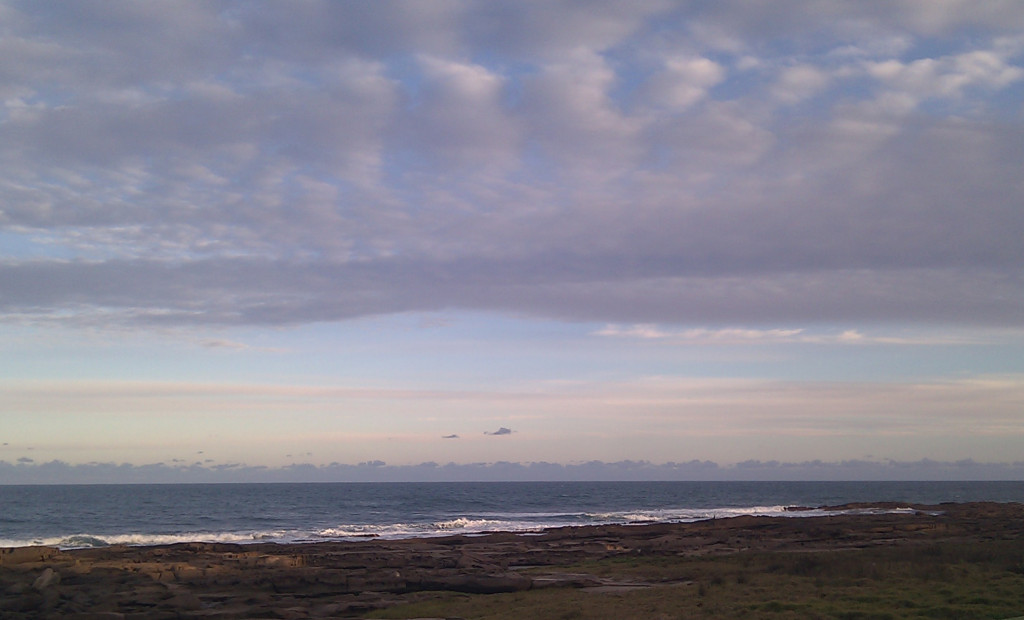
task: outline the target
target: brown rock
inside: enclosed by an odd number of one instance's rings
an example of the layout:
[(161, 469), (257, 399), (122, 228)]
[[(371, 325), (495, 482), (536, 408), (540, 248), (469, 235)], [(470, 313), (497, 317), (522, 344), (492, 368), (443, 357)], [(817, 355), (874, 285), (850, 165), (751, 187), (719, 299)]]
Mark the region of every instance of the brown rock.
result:
[(31, 546), (29, 547), (5, 548), (0, 548), (0, 566), (7, 566), (25, 563), (46, 561), (60, 553), (58, 549), (52, 547), (40, 546)]

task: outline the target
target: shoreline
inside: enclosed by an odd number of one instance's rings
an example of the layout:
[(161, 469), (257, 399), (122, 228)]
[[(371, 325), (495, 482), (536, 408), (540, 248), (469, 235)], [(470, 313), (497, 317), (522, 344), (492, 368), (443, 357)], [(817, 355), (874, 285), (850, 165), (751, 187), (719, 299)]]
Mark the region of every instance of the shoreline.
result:
[[(44, 540), (0, 540), (0, 550), (33, 547), (49, 547), (64, 551), (118, 547), (152, 547), (191, 543), (251, 545), (269, 543), (286, 545), (297, 544), (301, 545), (337, 542), (394, 541), (412, 539), (431, 539), (458, 536), (472, 537), (508, 533), (524, 536), (536, 536), (549, 531), (570, 527), (601, 527), (619, 525), (634, 527), (667, 524), (683, 524), (710, 520), (748, 516), (791, 518), (806, 518), (816, 516), (828, 516), (845, 513), (854, 514), (876, 511), (890, 512), (913, 511), (909, 502), (876, 502), (830, 506), (783, 505), (740, 507), (729, 506), (689, 510), (702, 516), (635, 517), (631, 519), (613, 519), (588, 523), (553, 522), (530, 525), (508, 523), (513, 527), (504, 528), (492, 521), (492, 528), (481, 527), (468, 518), (456, 518), (455, 521), (469, 521), (469, 526), (452, 526), (450, 521), (433, 523), (357, 524), (340, 528), (352, 527), (353, 532), (346, 534), (319, 534), (307, 531), (304, 535), (283, 531), (253, 532), (249, 530), (214, 532), (191, 532), (176, 534), (147, 534), (134, 532), (125, 534), (96, 534), (80, 532), (48, 537)], [(385, 530), (398, 530), (388, 533), (358, 532), (359, 529), (375, 527)]]
[(65, 550), (48, 547), (0, 548), (0, 607), (5, 618), (227, 618), (260, 617), (327, 618), (357, 617), (449, 597), (528, 596), (537, 599), (576, 592), (611, 593), (673, 586), (679, 589), (692, 580), (652, 582), (615, 574), (613, 568), (628, 565), (639, 571), (688, 566), (687, 562), (731, 561), (736, 558), (910, 550), (946, 546), (995, 544), (1016, 549), (1024, 545), (1024, 504), (982, 502), (926, 505), (886, 502), (837, 505), (828, 516), (788, 517), (741, 516), (682, 523), (567, 526), (534, 533), (501, 532), (417, 538), (291, 543), (181, 543), (147, 546), (115, 546)]

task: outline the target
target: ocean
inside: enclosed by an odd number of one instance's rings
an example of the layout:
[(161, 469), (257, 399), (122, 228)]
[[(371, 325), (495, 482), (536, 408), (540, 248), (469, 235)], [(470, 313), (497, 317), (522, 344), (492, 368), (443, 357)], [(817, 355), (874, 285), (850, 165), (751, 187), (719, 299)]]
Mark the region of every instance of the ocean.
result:
[(621, 523), (683, 522), (740, 515), (810, 516), (821, 511), (786, 511), (786, 507), (816, 507), (857, 502), (891, 502), (927, 504), (974, 501), (1024, 502), (1024, 482), (466, 482), (458, 483), (328, 483), (117, 485), (42, 485), (0, 486), (0, 547), (50, 545), (65, 548), (96, 547), (116, 544), (150, 545), (197, 541), (245, 543), (259, 542), (306, 543), (334, 540), (421, 537), (494, 531), (535, 532), (552, 527)]

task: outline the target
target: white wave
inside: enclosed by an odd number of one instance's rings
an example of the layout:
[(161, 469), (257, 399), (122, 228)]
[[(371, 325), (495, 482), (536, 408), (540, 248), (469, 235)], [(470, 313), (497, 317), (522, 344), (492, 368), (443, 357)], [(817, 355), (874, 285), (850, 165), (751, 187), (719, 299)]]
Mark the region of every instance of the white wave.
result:
[(663, 518), (657, 515), (645, 512), (635, 512), (631, 513), (623, 513), (617, 516), (612, 520), (617, 521), (624, 521), (628, 523), (654, 523), (664, 520)]
[(886, 508), (856, 508), (846, 509), (800, 508), (784, 505), (768, 506), (726, 507), (698, 509), (663, 509), (643, 511), (595, 513), (585, 515), (595, 524), (640, 524), (665, 522), (674, 523), (682, 523), (713, 519), (746, 516), (785, 517), (797, 518), (850, 514), (914, 514), (918, 510), (908, 507)]
[(940, 511), (923, 511), (910, 507), (896, 507), (894, 508), (854, 508), (842, 510), (820, 510), (816, 511), (823, 515), (843, 514), (858, 515), (900, 514), (916, 514), (922, 512), (929, 515), (936, 516), (943, 513)]
[(461, 517), (460, 518), (432, 523), (432, 527), (445, 531), (458, 530), (468, 530), (479, 531), (483, 529), (493, 528), (505, 526), (508, 522), (486, 519), (472, 519)]
[(315, 537), (321, 539), (353, 539), (382, 538), (386, 539), (445, 536), (455, 534), (471, 534), (495, 531), (525, 531), (538, 529), (537, 525), (532, 523), (486, 519), (476, 519), (465, 517), (458, 517), (452, 519), (427, 523), (402, 523), (375, 525), (371, 524), (343, 524), (335, 527), (322, 529), (316, 532)]
[(787, 506), (753, 506), (751, 507), (730, 507), (691, 509), (685, 508), (592, 513), (586, 515), (592, 522), (603, 523), (645, 523), (668, 522), (690, 522), (708, 519), (723, 518), (738, 516), (793, 516), (787, 510)]
[(192, 542), (229, 543), (249, 543), (265, 541), (283, 541), (291, 538), (290, 533), (279, 531), (267, 531), (263, 532), (186, 532), (170, 534), (153, 534), (131, 533), (113, 535), (82, 533), (25, 540), (0, 539), (0, 547), (49, 546), (65, 549), (93, 548), (115, 545), (138, 546), (148, 546)]
[(349, 539), (382, 537), (383, 538), (402, 537), (411, 532), (411, 526), (401, 523), (383, 525), (367, 524), (345, 524), (330, 528), (321, 529), (314, 533), (313, 537), (319, 539)]
[[(681, 523), (740, 516), (811, 517), (847, 514), (912, 514), (917, 511), (910, 507), (831, 510), (816, 508), (795, 510), (791, 507), (779, 506), (725, 507), (706, 509), (666, 509), (587, 513), (510, 513), (455, 517), (431, 522), (376, 524), (342, 524), (332, 527), (304, 531), (298, 530), (235, 531), (221, 532), (185, 532), (166, 534), (125, 533), (116, 535), (81, 533), (34, 539), (0, 539), (0, 547), (50, 546), (66, 549), (100, 547), (112, 545), (147, 546), (190, 542), (235, 543), (239, 544), (260, 542), (303, 543), (331, 540), (355, 541), (373, 539), (429, 538), (456, 534), (477, 535), (489, 532), (510, 532), (526, 535), (540, 533), (548, 529), (570, 526), (615, 524), (638, 525), (657, 523)], [(476, 518), (481, 516), (497, 518)]]
[(503, 520), (542, 519), (578, 519), (586, 516), (585, 512), (483, 512), (477, 514), (482, 517)]

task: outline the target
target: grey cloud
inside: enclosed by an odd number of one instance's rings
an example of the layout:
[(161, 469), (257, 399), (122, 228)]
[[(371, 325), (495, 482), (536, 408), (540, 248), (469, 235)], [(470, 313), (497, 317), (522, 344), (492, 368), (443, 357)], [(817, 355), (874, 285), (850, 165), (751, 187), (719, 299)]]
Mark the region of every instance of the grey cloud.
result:
[(663, 20), (673, 7), (672, 3), (656, 0), (646, 0), (626, 4), (610, 0), (602, 0), (584, 5), (562, 0), (528, 5), (494, 2), (477, 4), (467, 16), (466, 41), (475, 46), (487, 45), (514, 55), (548, 59), (557, 58), (575, 49), (586, 48), (605, 50), (621, 44), (624, 40), (647, 33), (651, 20)]
[(213, 260), (177, 265), (159, 262), (117, 261), (97, 264), (39, 263), (0, 267), (0, 311), (28, 319), (97, 321), (114, 320), (123, 324), (290, 324), (348, 319), (368, 315), (458, 307), (611, 322), (734, 322), (840, 319), (851, 320), (962, 321), (968, 323), (1017, 324), (1022, 294), (1019, 274), (978, 269), (900, 269), (880, 272), (862, 269), (747, 270), (731, 274), (713, 266), (694, 270), (672, 258), (632, 256), (636, 264), (616, 265), (614, 257), (597, 257), (588, 265), (585, 257), (546, 256), (535, 259), (486, 263), (470, 259), (450, 262), (383, 261), (366, 264), (309, 264), (243, 260)]
[[(1020, 46), (994, 40), (1024, 28), (1024, 8), (997, 2), (975, 11), (963, 3), (877, 5), (782, 3), (750, 6), (746, 3), (607, 5), (607, 11), (583, 10), (570, 3), (360, 4), (187, 3), (183, 5), (115, 3), (66, 5), (12, 4), (3, 9), (12, 34), (0, 42), (0, 125), (0, 228), (64, 259), (0, 257), (0, 311), (10, 320), (199, 324), (290, 324), (419, 310), (461, 308), (612, 322), (746, 322), (847, 319), (1021, 324), (1024, 213), (1019, 206), (1024, 133), (1005, 105), (1019, 89)], [(906, 49), (940, 43), (950, 47), (910, 94), (906, 81), (879, 75), (878, 62), (891, 60), (907, 71)], [(787, 73), (803, 91), (772, 97)], [(954, 31), (951, 16), (982, 31), (971, 38)], [(956, 64), (971, 58), (999, 60), (988, 68)], [(960, 84), (941, 100), (943, 79)], [(733, 79), (755, 74), (744, 91)], [(872, 50), (870, 63), (849, 49)], [(821, 100), (811, 110), (802, 95)]]
[(418, 61), (427, 80), (418, 96), (416, 108), (399, 119), (398, 128), (410, 137), (427, 162), (439, 156), (443, 165), (460, 167), (490, 162), (506, 166), (512, 165), (520, 149), (521, 122), (511, 116), (503, 104), (508, 86), (503, 76), (489, 71), (482, 66), (445, 60), (421, 55)]
[(216, 3), (185, 1), (178, 3), (148, 3), (143, 5), (115, 0), (97, 4), (42, 5), (34, 2), (13, 2), (6, 17), (11, 27), (12, 43), (26, 45), (37, 52), (26, 57), (9, 59), (19, 62), (27, 61), (22, 70), (50, 82), (71, 80), (105, 86), (131, 86), (147, 80), (166, 81), (186, 79), (221, 63), (230, 57), (230, 45), (238, 40), (233, 37), (230, 22), (218, 14)]
[(452, 434), (448, 435), (442, 436), (442, 439), (460, 439), (459, 435), (455, 434)]
[(213, 349), (222, 349), (243, 350), (249, 348), (246, 344), (223, 339), (207, 339), (200, 342), (200, 346)]
[[(380, 133), (397, 100), (393, 85), (371, 65), (352, 62), (331, 69), (317, 85), (276, 83), (252, 92), (218, 94), (179, 92), (141, 102), (81, 101), (74, 105), (45, 108), (17, 114), (0, 125), (0, 136), (8, 146), (0, 152), (17, 169), (35, 160), (72, 168), (84, 167), (92, 178), (116, 185), (125, 183), (117, 175), (117, 167), (141, 168), (145, 173), (173, 176), (175, 165), (184, 160), (204, 165), (222, 176), (216, 183), (250, 181), (272, 165), (310, 166), (336, 173), (349, 170), (361, 174), (367, 172), (359, 161), (379, 147)], [(146, 199), (145, 190), (133, 200)], [(235, 86), (229, 83), (221, 87), (227, 90)]]
[(262, 51), (294, 62), (315, 63), (327, 56), (350, 53), (371, 57), (396, 55), (419, 51), (447, 54), (458, 53), (462, 48), (460, 27), (472, 5), (456, 3), (423, 3), (379, 2), (372, 5), (318, 1), (289, 6), (272, 3), (231, 3), (230, 19), (258, 43)]
[(513, 433), (511, 429), (504, 427), (500, 427), (497, 431), (491, 432), (486, 432), (483, 434), (487, 435), (498, 436), (509, 435)]
[(594, 2), (583, 6), (572, 2), (518, 3), (513, 2), (431, 3), (375, 2), (372, 8), (358, 3), (307, 2), (293, 8), (269, 3), (235, 3), (229, 13), (233, 21), (257, 37), (267, 51), (299, 61), (315, 62), (326, 53), (347, 52), (370, 56), (386, 56), (414, 52), (459, 56), (485, 45), (507, 54), (549, 57), (580, 47), (607, 48), (644, 29), (646, 20), (664, 14), (672, 5), (661, 0), (627, 3), (610, 1)]
[[(747, 42), (752, 47), (774, 39), (791, 37), (796, 45), (804, 49), (817, 44), (896, 33), (909, 32), (917, 36), (943, 36), (964, 28), (978, 28), (1000, 32), (1015, 32), (1024, 22), (1024, 10), (1014, 2), (996, 2), (979, 5), (968, 0), (942, 0), (924, 3), (904, 0), (882, 5), (870, 3), (835, 3), (810, 0), (784, 0), (780, 2), (746, 3), (718, 2), (703, 6), (697, 18), (699, 34), (728, 49), (726, 43)], [(694, 16), (684, 10), (672, 15), (677, 19)]]
[(725, 466), (711, 461), (653, 463), (648, 461), (590, 462), (576, 464), (499, 462), (490, 463), (444, 464), (429, 462), (416, 465), (388, 465), (380, 461), (363, 462), (357, 465), (334, 463), (320, 466), (304, 463), (275, 468), (234, 463), (225, 465), (169, 465), (162, 463), (139, 465), (107, 463), (71, 464), (61, 461), (13, 464), (0, 460), (0, 482), (7, 484), (263, 482), (445, 482), (468, 481), (757, 481), (829, 481), (840, 480), (963, 481), (996, 480), (1019, 481), (1024, 473), (1024, 462), (990, 463), (967, 460), (948, 462), (924, 459), (920, 461), (809, 461), (803, 462), (749, 461)]

